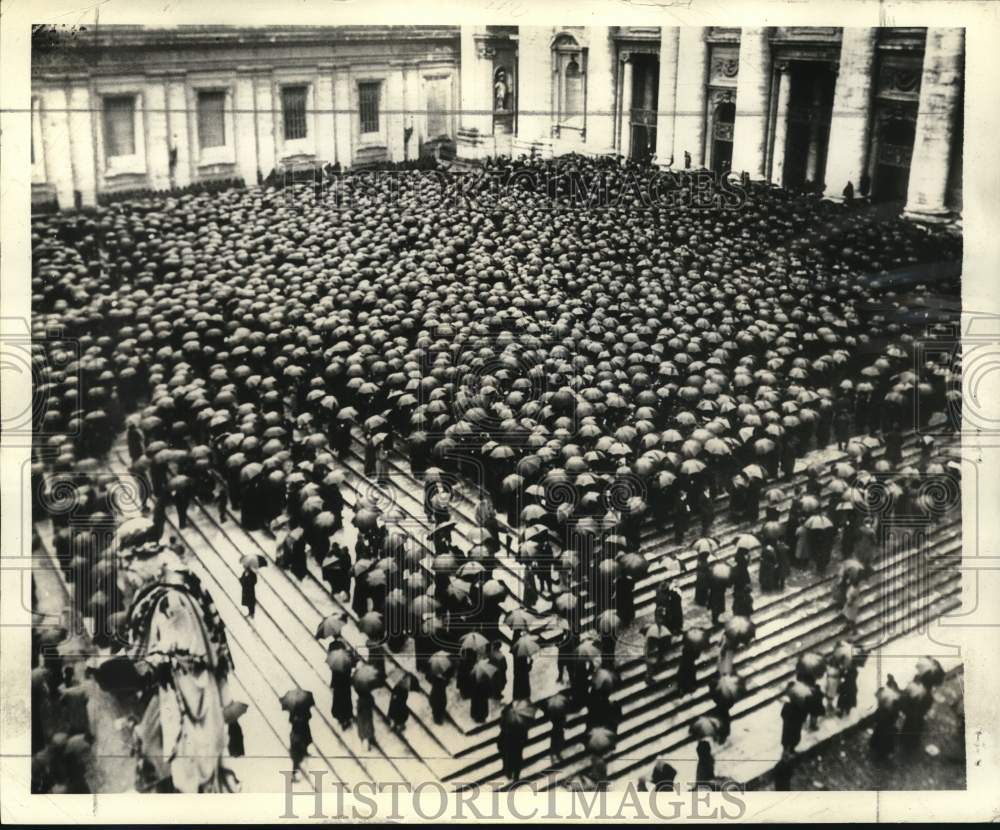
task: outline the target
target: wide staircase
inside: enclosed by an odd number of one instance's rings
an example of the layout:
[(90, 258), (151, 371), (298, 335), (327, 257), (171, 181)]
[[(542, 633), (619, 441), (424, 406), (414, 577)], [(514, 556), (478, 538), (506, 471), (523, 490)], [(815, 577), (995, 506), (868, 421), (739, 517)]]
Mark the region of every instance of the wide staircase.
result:
[[(318, 706), (313, 718), (314, 747), (308, 768), (329, 770), (326, 781), (420, 781), (432, 777), (459, 787), (475, 784), (505, 785), (496, 744), (500, 705), (492, 702), (487, 722), (476, 724), (452, 687), (447, 722), (440, 726), (432, 721), (425, 682), (408, 698), (412, 717), (401, 735), (387, 728), (388, 689), (375, 691), (377, 744), (366, 750), (354, 730), (343, 731), (330, 714), (331, 700), (325, 646), (313, 636), (321, 619), (334, 612), (356, 619), (348, 603), (331, 596), (311, 556), (308, 575), (301, 582), (274, 565), (260, 570), (257, 616), (249, 622), (239, 606), (240, 557), (255, 552), (273, 561), (277, 542), (269, 530), (247, 531), (231, 520), (220, 525), (217, 510), (194, 504), (185, 530), (178, 529), (171, 509), (165, 536), (177, 535), (194, 555), (193, 567), (209, 589), (229, 630), (238, 676), (252, 709), (258, 709), (270, 732), (287, 747), (288, 722), (276, 699), (294, 684), (313, 690)], [(624, 710), (615, 746), (607, 758), (611, 779), (635, 779), (657, 757), (690, 743), (689, 725), (712, 708), (707, 681), (716, 671), (718, 628), (713, 634), (713, 645), (697, 660), (698, 689), (680, 695), (674, 682), (680, 647), (676, 642), (651, 683), (647, 680), (638, 630), (652, 619), (656, 588), (668, 575), (682, 595), (687, 624), (709, 624), (693, 600), (695, 554), (688, 544), (676, 546), (669, 523), (663, 528), (648, 525), (643, 531), (641, 549), (650, 570), (635, 586), (636, 620), (619, 637), (617, 698)], [(875, 649), (960, 605), (961, 515), (957, 504), (927, 526), (922, 544), (895, 545), (877, 560), (874, 573), (863, 582), (858, 631), (866, 647)], [(731, 711), (735, 721), (762, 709), (780, 696), (803, 651), (829, 652), (844, 631), (832, 594), (838, 563), (835, 557), (826, 576), (795, 571), (782, 592), (765, 594), (754, 588), (756, 639), (738, 653), (734, 666), (749, 690)], [(347, 527), (354, 507), (362, 500), (388, 505), (424, 551), (423, 567), (431, 574), (430, 527), (423, 514), (423, 487), (400, 454), (391, 454), (388, 481), (377, 487), (363, 475), (363, 445), (358, 432), (343, 463)], [(540, 716), (529, 731), (522, 777), (546, 787), (562, 785), (587, 766), (584, 710), (568, 716), (563, 760), (554, 769), (549, 758), (549, 722)], [(532, 700), (536, 703), (560, 689), (555, 680), (559, 626), (543, 605), (527, 611), (543, 646), (532, 668)], [(476, 530), (472, 489), (459, 486), (452, 490), (453, 541), (462, 548), (471, 547)], [(523, 581), (520, 564), (502, 551), (494, 576), (509, 587), (505, 610), (522, 609)], [(719, 557), (733, 553), (731, 535), (751, 529), (730, 514), (727, 496), (719, 499), (712, 534), (724, 541)], [(414, 670), (412, 648), (386, 652), (389, 677)], [(785, 498), (778, 508), (785, 519), (795, 490), (805, 479), (804, 460), (791, 478), (779, 482)], [(342, 634), (363, 661), (368, 656), (365, 636), (351, 623)], [(118, 441), (108, 462), (109, 471), (127, 477), (125, 443)], [(919, 450), (912, 436), (904, 446), (904, 463), (915, 463)], [(593, 604), (583, 596), (583, 626), (590, 626)], [(751, 555), (751, 574), (757, 586), (758, 554)], [(51, 532), (43, 521), (42, 541), (51, 548)], [(501, 633), (509, 643), (512, 632), (501, 624)], [(247, 750), (253, 755), (253, 736), (247, 735)], [(775, 723), (775, 758), (780, 754)], [(679, 561), (688, 569), (677, 575)]]

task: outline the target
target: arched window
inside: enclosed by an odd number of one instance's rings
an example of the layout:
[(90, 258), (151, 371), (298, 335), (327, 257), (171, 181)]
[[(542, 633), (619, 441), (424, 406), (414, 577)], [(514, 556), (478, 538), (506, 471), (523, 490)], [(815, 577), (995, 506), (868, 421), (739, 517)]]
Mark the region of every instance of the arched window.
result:
[(574, 37), (567, 35), (560, 35), (553, 44), (554, 90), (554, 102), (556, 133), (563, 129), (579, 130), (582, 135), (585, 129), (586, 103), (586, 50), (580, 47)]

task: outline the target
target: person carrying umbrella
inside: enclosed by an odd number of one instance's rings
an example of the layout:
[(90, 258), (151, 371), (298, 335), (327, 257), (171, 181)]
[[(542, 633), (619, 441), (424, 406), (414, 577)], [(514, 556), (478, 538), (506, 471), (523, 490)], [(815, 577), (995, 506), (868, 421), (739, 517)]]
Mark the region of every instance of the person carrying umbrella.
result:
[(690, 527), (691, 515), (691, 508), (686, 491), (678, 490), (676, 494), (674, 505), (672, 512), (673, 520), (674, 540), (675, 544), (679, 545), (683, 543), (686, 533)]
[(681, 595), (673, 586), (670, 580), (662, 580), (657, 587), (654, 618), (662, 626), (666, 626), (672, 636), (678, 636), (683, 632), (684, 620), (683, 606)]
[(563, 694), (557, 693), (546, 699), (543, 705), (545, 713), (548, 717), (551, 724), (549, 756), (553, 764), (559, 763), (562, 759), (562, 754), (565, 743), (565, 730), (566, 716), (569, 702)]
[(794, 474), (795, 465), (799, 452), (799, 440), (793, 431), (785, 436), (781, 446), (781, 470), (783, 477), (790, 480)]
[(247, 704), (240, 701), (232, 701), (223, 708), (224, 719), (227, 725), (228, 737), (228, 752), (231, 757), (242, 757), (245, 753), (244, 735), (238, 719), (247, 711)]
[(298, 687), (285, 694), (281, 700), (283, 709), (289, 712), (290, 727), (289, 752), (292, 765), (292, 780), (298, 780), (302, 762), (307, 757), (312, 738), (310, 726), (311, 712), (314, 702), (312, 693)]
[(255, 613), (256, 603), (256, 586), (258, 579), (256, 569), (245, 563), (240, 579), (241, 591), (241, 603), (246, 610), (249, 618), (253, 619)]
[(502, 649), (502, 640), (495, 639), (490, 642), (486, 660), (494, 667), (495, 671), (492, 682), (492, 698), (496, 700), (501, 700), (506, 689), (508, 668), (507, 658)]
[(370, 753), (375, 742), (374, 719), (374, 712), (375, 704), (372, 692), (382, 681), (382, 676), (373, 666), (365, 664), (358, 667), (353, 676), (352, 681), (354, 688), (357, 693), (355, 717), (358, 734), (366, 750)]
[(714, 759), (710, 742), (704, 738), (698, 741), (696, 748), (697, 759), (695, 781), (695, 789), (715, 789), (715, 772)]
[(698, 555), (695, 572), (696, 576), (695, 581), (694, 600), (697, 605), (705, 608), (709, 608), (709, 595), (711, 583), (711, 568), (708, 550), (701, 550)]
[(697, 684), (696, 663), (698, 657), (704, 648), (706, 641), (704, 631), (697, 629), (685, 630), (677, 674), (677, 684), (681, 695), (693, 691)]
[(330, 554), (321, 565), (322, 578), (328, 583), (331, 595), (345, 599), (349, 596), (350, 586), (350, 573), (352, 562), (349, 550), (345, 545), (335, 541), (331, 545)]
[(714, 500), (707, 488), (701, 487), (698, 492), (698, 499), (697, 508), (701, 521), (701, 532), (702, 536), (706, 536), (710, 533), (715, 517), (715, 507)]
[(417, 680), (413, 675), (406, 673), (395, 683), (392, 689), (387, 714), (391, 730), (397, 734), (402, 734), (410, 715), (408, 704), (409, 691), (417, 685)]
[(427, 659), (427, 672), (431, 685), (429, 699), (434, 723), (439, 725), (444, 724), (447, 708), (447, 689), (451, 667), (451, 659), (445, 651), (437, 651)]
[(521, 777), (523, 762), (523, 751), (527, 741), (528, 729), (536, 713), (536, 709), (524, 700), (516, 700), (504, 707), (500, 714), (500, 726), (497, 742), (497, 747), (503, 760), (503, 774), (513, 782)]
[(134, 419), (129, 421), (127, 432), (127, 445), (130, 461), (133, 465), (141, 458), (145, 451), (145, 443), (142, 432)]
[(496, 670), (486, 659), (480, 659), (473, 668), (471, 674), (470, 705), (470, 716), (477, 723), (484, 723), (487, 719), (491, 694), (492, 680)]
[(717, 562), (711, 569), (709, 587), (708, 607), (711, 613), (713, 625), (719, 625), (721, 616), (726, 612), (726, 594), (731, 578), (731, 569), (726, 565)]
[(355, 658), (342, 641), (335, 638), (329, 645), (326, 661), (331, 671), (330, 689), (332, 698), (331, 715), (339, 723), (342, 730), (347, 731), (354, 719), (354, 710), (352, 684), (352, 674), (355, 663)]
[(856, 630), (858, 617), (860, 612), (861, 597), (861, 593), (856, 581), (851, 579), (846, 586), (841, 613), (845, 620), (846, 628), (846, 633), (851, 636)]
[(513, 663), (513, 676), (512, 695), (514, 700), (530, 700), (531, 694), (531, 676), (532, 659), (539, 649), (537, 642), (532, 635), (522, 633), (512, 645)]
[(645, 777), (640, 777), (637, 789), (641, 792), (651, 791), (656, 792), (663, 792), (674, 791), (677, 770), (664, 758), (659, 758), (654, 764), (647, 784)]
[(647, 685), (653, 685), (655, 678), (655, 673), (665, 659), (668, 650), (670, 639), (670, 631), (664, 626), (655, 622), (644, 627), (643, 632), (645, 636), (644, 645), (644, 657), (646, 672), (646, 679)]
[(898, 686), (892, 674), (888, 674), (886, 684), (876, 692), (877, 705), (875, 715), (874, 724), (869, 743), (870, 749), (874, 758), (878, 762), (884, 762), (895, 752), (898, 730), (897, 724), (900, 710), (902, 697)]

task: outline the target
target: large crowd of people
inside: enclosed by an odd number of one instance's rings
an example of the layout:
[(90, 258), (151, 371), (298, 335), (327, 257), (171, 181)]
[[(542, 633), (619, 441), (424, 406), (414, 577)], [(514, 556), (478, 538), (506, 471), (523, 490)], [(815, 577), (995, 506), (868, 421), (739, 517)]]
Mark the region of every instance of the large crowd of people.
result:
[[(657, 585), (655, 617), (643, 626), (650, 683), (673, 642), (680, 642), (679, 693), (697, 688), (696, 664), (717, 625), (721, 643), (710, 722), (698, 726), (701, 743), (727, 739), (731, 708), (743, 691), (733, 655), (753, 637), (754, 596), (781, 591), (792, 570), (838, 568), (845, 646), (822, 663), (827, 712), (849, 712), (860, 592), (877, 559), (876, 526), (895, 511), (936, 508), (920, 483), (925, 474), (952, 474), (934, 438), (924, 435), (916, 465), (903, 459), (904, 437), (917, 427), (954, 428), (958, 402), (958, 362), (914, 361), (916, 338), (946, 336), (954, 312), (938, 298), (957, 298), (960, 239), (862, 209), (751, 184), (742, 204), (695, 208), (647, 203), (625, 186), (653, 172), (620, 159), (493, 159), (491, 183), (457, 198), (442, 175), (368, 179), (364, 197), (336, 206), (321, 186), (242, 189), (118, 203), (95, 212), (42, 216), (33, 225), (32, 285), (35, 377), (34, 508), (54, 520), (57, 555), (100, 636), (113, 642), (126, 611), (108, 545), (95, 544), (82, 516), (101, 529), (118, 509), (102, 463), (122, 433), (150, 526), (130, 542), (162, 538), (170, 506), (183, 530), (192, 499), (248, 529), (280, 528), (277, 563), (302, 579), (313, 557), (334, 597), (350, 610), (373, 645), (364, 661), (338, 637), (343, 620), (330, 619), (326, 632), (336, 721), (374, 742), (371, 691), (385, 680), (384, 660), (411, 640), (436, 721), (445, 721), (450, 684), (468, 701), (471, 720), (481, 722), (509, 687), (498, 743), (508, 777), (519, 778), (528, 725), (541, 715), (551, 720), (552, 758), (559, 761), (566, 713), (586, 708), (592, 784), (599, 785), (623, 714), (615, 697), (618, 636), (636, 619), (635, 586), (651, 569), (642, 530), (653, 525), (696, 552), (693, 598), (667, 577)], [(416, 538), (373, 498), (348, 493), (342, 463), (356, 444), (373, 486), (388, 486), (396, 458), (422, 492), (429, 538)], [(559, 649), (560, 692), (533, 706), (530, 666), (540, 647), (529, 612), (542, 606), (567, 621)], [(561, 207), (545, 175), (558, 168), (607, 177), (611, 199), (597, 210)], [(820, 674), (807, 690), (790, 686), (781, 745), (793, 752), (796, 726), (824, 711)], [(465, 481), (478, 495), (474, 544), (456, 532), (451, 476)], [(510, 589), (495, 571), (507, 556), (524, 567), (523, 611), (503, 611)], [(403, 731), (418, 678), (407, 674), (392, 690), (389, 720)], [(712, 533), (723, 498), (741, 533), (732, 549)], [(308, 749), (308, 716), (294, 705), (292, 753), (297, 766)], [(256, 557), (248, 557), (241, 582), (243, 606), (255, 614)], [(810, 465), (803, 485), (794, 476), (798, 461), (819, 448), (844, 451)], [(345, 508), (350, 501), (358, 540), (352, 551), (344, 542)], [(693, 607), (706, 608), (711, 623), (690, 625)], [(711, 746), (698, 766), (711, 781)], [(665, 780), (665, 762), (650, 777), (655, 786)]]

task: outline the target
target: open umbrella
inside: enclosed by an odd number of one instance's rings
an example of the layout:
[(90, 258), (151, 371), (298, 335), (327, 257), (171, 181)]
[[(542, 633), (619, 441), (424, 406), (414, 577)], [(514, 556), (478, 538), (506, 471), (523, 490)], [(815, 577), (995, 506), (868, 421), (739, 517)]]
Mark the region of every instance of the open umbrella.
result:
[(327, 637), (339, 637), (341, 632), (347, 624), (347, 616), (344, 614), (330, 614), (329, 616), (322, 619), (316, 629), (316, 639), (321, 640)]
[(515, 657), (524, 658), (530, 658), (539, 652), (540, 648), (537, 640), (531, 634), (521, 634), (511, 647), (511, 652)]
[(263, 555), (257, 554), (244, 554), (240, 560), (240, 565), (247, 569), (256, 570), (267, 565), (268, 561)]
[(536, 621), (524, 608), (515, 608), (504, 617), (504, 622), (513, 632), (526, 632)]
[(915, 679), (929, 688), (936, 687), (942, 683), (945, 675), (943, 668), (938, 660), (932, 657), (926, 656), (920, 658), (917, 662), (916, 666)]
[(428, 665), (428, 670), (431, 675), (435, 677), (444, 677), (448, 675), (452, 668), (451, 658), (446, 651), (437, 651), (429, 658)]
[(486, 650), (489, 646), (489, 642), (483, 635), (478, 632), (473, 631), (467, 633), (461, 637), (459, 644), (461, 649), (475, 652), (481, 655), (485, 655)]
[(797, 662), (796, 675), (800, 679), (810, 677), (815, 680), (819, 680), (823, 675), (826, 669), (826, 662), (822, 655), (815, 652), (806, 652), (801, 654)]
[(291, 713), (306, 711), (312, 708), (315, 704), (314, 698), (311, 692), (300, 687), (296, 687), (286, 692), (280, 699), (282, 709)]
[(724, 632), (727, 640), (734, 645), (745, 645), (753, 639), (755, 632), (755, 626), (748, 618), (741, 616), (733, 616), (725, 623)]
[(352, 677), (352, 684), (358, 692), (369, 692), (382, 684), (383, 680), (381, 673), (373, 666), (369, 664), (363, 664), (357, 668)]
[(587, 747), (588, 751), (596, 755), (606, 755), (613, 747), (616, 740), (616, 734), (607, 728), (598, 726), (589, 731), (587, 741)]
[(223, 715), (224, 719), (227, 724), (234, 723), (248, 710), (248, 705), (244, 702), (234, 700), (227, 704), (223, 708)]
[(328, 667), (334, 672), (338, 674), (345, 675), (350, 673), (354, 666), (354, 657), (346, 648), (336, 648), (327, 652), (326, 661)]
[(739, 550), (753, 551), (760, 547), (760, 542), (757, 537), (751, 534), (741, 534), (736, 541), (736, 549)]
[(371, 640), (377, 640), (382, 637), (385, 631), (385, 625), (382, 613), (373, 610), (366, 613), (358, 620), (357, 627), (361, 631)]
[(497, 668), (484, 658), (480, 658), (473, 667), (470, 674), (472, 679), (476, 684), (480, 684), (491, 681), (497, 670)]
[(715, 739), (719, 733), (721, 725), (718, 719), (713, 717), (703, 715), (699, 717), (691, 723), (689, 730), (692, 737), (699, 738)]
[(621, 628), (621, 620), (617, 613), (612, 610), (606, 610), (597, 616), (594, 622), (594, 628), (602, 636), (615, 636)]
[(648, 570), (648, 562), (641, 554), (632, 552), (623, 555), (619, 563), (624, 572), (630, 576), (636, 579), (640, 578), (646, 574)]
[(501, 712), (500, 717), (501, 721), (509, 725), (520, 726), (524, 726), (531, 723), (537, 717), (537, 709), (529, 701), (522, 699), (518, 699), (505, 706)]

